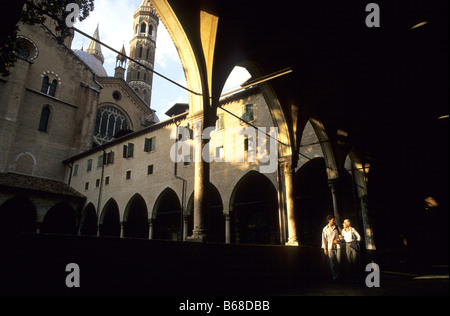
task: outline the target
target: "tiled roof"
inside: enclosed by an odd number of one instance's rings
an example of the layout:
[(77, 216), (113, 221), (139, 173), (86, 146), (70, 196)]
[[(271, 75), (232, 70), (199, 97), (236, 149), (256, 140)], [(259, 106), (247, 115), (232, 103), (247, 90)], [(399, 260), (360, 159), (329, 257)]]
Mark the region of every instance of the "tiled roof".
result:
[(65, 196), (71, 197), (82, 198), (86, 197), (66, 184), (58, 181), (39, 178), (34, 177), (30, 176), (7, 173), (9, 174), (0, 173), (0, 187), (6, 187), (18, 189), (35, 191), (39, 192), (43, 192)]

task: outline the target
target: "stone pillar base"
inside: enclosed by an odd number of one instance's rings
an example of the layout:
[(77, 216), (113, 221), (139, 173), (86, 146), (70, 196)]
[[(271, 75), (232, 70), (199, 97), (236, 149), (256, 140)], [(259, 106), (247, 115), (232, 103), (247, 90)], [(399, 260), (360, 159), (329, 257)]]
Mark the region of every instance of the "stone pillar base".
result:
[(186, 241), (189, 242), (203, 243), (207, 242), (207, 240), (206, 236), (190, 236), (192, 237), (188, 237)]
[(293, 247), (297, 247), (299, 246), (299, 242), (297, 241), (289, 241), (284, 245)]

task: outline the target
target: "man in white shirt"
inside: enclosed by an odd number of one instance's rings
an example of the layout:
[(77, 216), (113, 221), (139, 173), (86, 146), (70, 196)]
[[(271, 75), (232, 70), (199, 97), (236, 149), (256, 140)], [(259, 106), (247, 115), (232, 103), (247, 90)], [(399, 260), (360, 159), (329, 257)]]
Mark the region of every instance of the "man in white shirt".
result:
[(349, 264), (351, 274), (356, 278), (358, 277), (358, 269), (357, 264), (359, 253), (359, 249), (355, 249), (354, 244), (355, 240), (358, 244), (361, 240), (361, 236), (351, 225), (350, 220), (346, 219), (343, 224), (344, 228), (342, 232), (344, 239), (346, 243), (346, 252), (347, 260)]
[(333, 282), (337, 280), (339, 276), (339, 271), (341, 260), (341, 247), (340, 243), (342, 235), (340, 237), (339, 229), (336, 225), (334, 216), (330, 215), (327, 217), (328, 225), (324, 227), (322, 234), (322, 247), (324, 250), (324, 255), (328, 256), (332, 275)]

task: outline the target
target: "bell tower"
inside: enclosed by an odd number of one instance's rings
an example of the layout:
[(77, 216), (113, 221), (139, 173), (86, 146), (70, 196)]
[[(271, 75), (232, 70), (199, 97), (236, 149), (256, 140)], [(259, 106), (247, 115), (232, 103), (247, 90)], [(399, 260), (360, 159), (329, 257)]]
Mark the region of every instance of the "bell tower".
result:
[[(134, 18), (134, 35), (132, 40), (130, 43), (130, 57), (149, 68), (154, 69), (155, 54), (156, 46), (157, 30), (159, 23), (159, 19), (150, 4), (148, 0), (143, 0), (139, 8), (135, 11)], [(133, 62), (130, 62), (127, 71), (127, 82), (145, 102), (151, 108), (151, 99), (153, 80), (153, 73)]]

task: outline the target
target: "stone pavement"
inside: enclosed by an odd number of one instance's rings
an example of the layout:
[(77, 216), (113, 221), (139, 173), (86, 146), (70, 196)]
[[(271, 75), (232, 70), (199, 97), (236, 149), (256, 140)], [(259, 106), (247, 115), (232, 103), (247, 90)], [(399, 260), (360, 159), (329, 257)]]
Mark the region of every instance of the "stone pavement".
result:
[(346, 282), (336, 283), (338, 284), (324, 282), (320, 284), (292, 291), (288, 296), (449, 296), (449, 266), (443, 266), (434, 266), (429, 268), (425, 273), (421, 272), (419, 273), (391, 271), (382, 271), (380, 279), (381, 283), (379, 288), (368, 288), (365, 284), (364, 280), (358, 283)]

